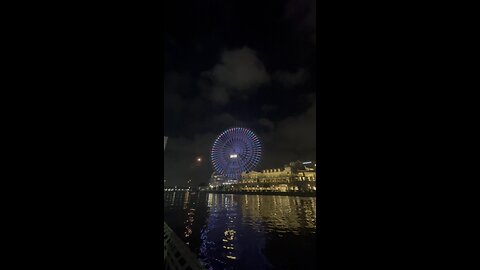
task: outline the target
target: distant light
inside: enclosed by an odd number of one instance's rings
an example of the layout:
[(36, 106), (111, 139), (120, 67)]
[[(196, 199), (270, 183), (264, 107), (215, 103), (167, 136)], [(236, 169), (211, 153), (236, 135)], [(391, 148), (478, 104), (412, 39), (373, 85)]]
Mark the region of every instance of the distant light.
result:
[(201, 158), (197, 158), (197, 161), (200, 162), (203, 160)]
[(237, 154), (232, 154), (231, 153), (230, 158), (237, 158)]
[(311, 164), (313, 162), (310, 161), (308, 162), (303, 162), (303, 164)]

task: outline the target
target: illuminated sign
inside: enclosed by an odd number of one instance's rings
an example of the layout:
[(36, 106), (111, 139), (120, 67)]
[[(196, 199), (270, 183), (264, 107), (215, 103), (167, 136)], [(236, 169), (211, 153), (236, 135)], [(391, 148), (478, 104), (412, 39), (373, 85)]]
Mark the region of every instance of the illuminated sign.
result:
[(232, 154), (231, 153), (230, 158), (237, 158), (237, 154)]
[(308, 162), (303, 162), (303, 164), (311, 164), (313, 162), (310, 161)]

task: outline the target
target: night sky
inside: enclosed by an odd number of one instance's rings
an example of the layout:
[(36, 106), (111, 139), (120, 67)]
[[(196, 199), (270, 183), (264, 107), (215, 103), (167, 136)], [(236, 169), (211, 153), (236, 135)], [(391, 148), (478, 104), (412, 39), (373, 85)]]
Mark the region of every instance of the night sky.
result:
[[(165, 4), (166, 24), (165, 34), (164, 91), (165, 112), (164, 132), (169, 138), (165, 152), (165, 177), (168, 185), (185, 185), (187, 179), (192, 179), (192, 184), (197, 185), (202, 182), (207, 182), (213, 170), (210, 158), (210, 150), (216, 136), (226, 129), (235, 126), (247, 127), (255, 131), (263, 143), (263, 157), (257, 169), (278, 168), (291, 161), (300, 160), (314, 160), (316, 156), (316, 27), (315, 0), (238, 1), (208, 0), (204, 1), (169, 1)], [(204, 158), (201, 163), (195, 162), (198, 157)]]

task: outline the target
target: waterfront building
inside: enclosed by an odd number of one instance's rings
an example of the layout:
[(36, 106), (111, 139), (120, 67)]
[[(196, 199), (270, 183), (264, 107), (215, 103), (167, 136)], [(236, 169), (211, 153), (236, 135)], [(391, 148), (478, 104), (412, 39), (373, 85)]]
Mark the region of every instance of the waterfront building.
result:
[(226, 176), (218, 174), (214, 172), (211, 176), (210, 181), (209, 187), (211, 188), (215, 188), (223, 186), (234, 185), (232, 184), (236, 184), (239, 182), (236, 180), (232, 180), (227, 178)]
[(267, 169), (260, 172), (255, 171), (242, 173), (241, 180), (233, 186), (236, 190), (245, 191), (278, 191), (282, 192), (293, 191), (316, 191), (316, 163), (311, 161), (305, 162), (295, 161), (297, 162), (291, 162), (282, 168), (271, 169)]

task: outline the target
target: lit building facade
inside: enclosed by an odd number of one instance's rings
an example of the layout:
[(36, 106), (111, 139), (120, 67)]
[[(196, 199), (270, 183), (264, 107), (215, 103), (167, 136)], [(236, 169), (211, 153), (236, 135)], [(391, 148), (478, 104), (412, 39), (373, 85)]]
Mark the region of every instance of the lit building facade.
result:
[(216, 188), (222, 186), (232, 185), (237, 183), (239, 181), (235, 180), (231, 180), (226, 177), (226, 176), (218, 174), (214, 172), (211, 176), (209, 186), (211, 188)]
[(261, 172), (256, 172), (254, 171), (246, 173), (242, 173), (240, 181), (234, 185), (235, 189), (243, 191), (278, 191), (282, 192), (293, 191), (316, 191), (316, 162), (302, 162), (298, 161), (296, 162), (292, 162), (286, 165), (282, 168), (264, 170)]

